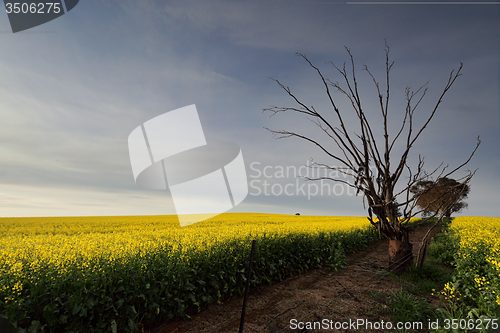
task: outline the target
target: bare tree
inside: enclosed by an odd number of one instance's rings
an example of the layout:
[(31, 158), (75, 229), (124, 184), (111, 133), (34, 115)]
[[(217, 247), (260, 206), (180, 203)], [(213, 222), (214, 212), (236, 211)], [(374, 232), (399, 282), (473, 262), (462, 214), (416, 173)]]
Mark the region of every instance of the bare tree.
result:
[[(271, 112), (271, 116), (284, 112), (305, 114), (309, 120), (313, 121), (325, 136), (323, 141), (299, 133), (286, 130), (269, 130), (277, 138), (296, 137), (307, 141), (317, 146), (339, 166), (332, 166), (328, 164), (314, 162), (313, 166), (343, 174), (348, 178), (326, 176), (306, 179), (311, 180), (320, 180), (325, 179), (343, 183), (355, 189), (357, 193), (363, 195), (363, 203), (368, 205), (368, 220), (382, 234), (389, 238), (389, 270), (402, 273), (413, 260), (412, 245), (409, 240), (410, 227), (408, 221), (429, 207), (418, 209), (418, 198), (426, 191), (416, 194), (409, 191), (417, 182), (429, 180), (431, 176), (438, 174), (438, 179), (451, 175), (466, 165), (470, 160), (480, 145), (479, 136), (476, 146), (465, 163), (445, 174), (448, 166), (440, 165), (430, 173), (423, 170), (424, 160), (420, 155), (416, 166), (410, 167), (408, 160), (412, 147), (433, 118), (445, 95), (460, 75), (462, 63), (457, 71), (452, 71), (442, 92), (426, 120), (420, 128), (414, 128), (414, 113), (427, 91), (426, 84), (413, 92), (408, 86), (405, 90), (406, 105), (403, 122), (390, 140), (388, 120), (389, 114), (389, 95), (390, 91), (389, 76), (393, 63), (389, 61), (389, 48), (386, 42), (385, 97), (382, 92), (379, 83), (365, 64), (363, 68), (374, 83), (378, 96), (378, 103), (381, 113), (383, 135), (376, 138), (373, 131), (375, 127), (367, 120), (359, 92), (354, 59), (349, 48), (345, 47), (350, 59), (350, 71), (346, 70), (346, 63), (340, 68), (329, 62), (342, 78), (343, 84), (329, 80), (304, 54), (296, 53), (302, 58), (316, 71), (325, 90), (331, 108), (330, 112), (336, 119), (336, 126), (327, 119), (328, 112), (318, 110), (313, 106), (308, 106), (295, 95), (288, 86), (283, 85), (280, 81), (273, 79), (295, 102), (295, 107), (284, 107), (272, 106), (263, 110)], [(332, 88), (348, 99), (357, 118), (356, 122), (359, 127), (359, 134), (348, 131), (345, 114), (339, 110), (338, 104), (332, 93)], [(431, 230), (442, 220), (442, 213), (422, 241), (419, 255), (424, 254)], [(397, 141), (402, 139), (405, 147), (401, 153), (394, 155), (393, 150)], [(459, 180), (466, 185), (476, 172), (468, 171), (467, 175)], [(340, 149), (336, 152), (329, 149), (331, 141)], [(408, 180), (402, 180), (402, 175), (406, 176)]]

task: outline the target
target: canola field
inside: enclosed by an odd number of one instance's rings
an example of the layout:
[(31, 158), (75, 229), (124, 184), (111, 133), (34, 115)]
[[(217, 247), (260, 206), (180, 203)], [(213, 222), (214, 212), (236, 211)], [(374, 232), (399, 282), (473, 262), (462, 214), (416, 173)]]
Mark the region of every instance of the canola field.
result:
[(456, 269), (453, 283), (448, 284), (443, 293), (451, 302), (460, 305), (462, 315), (473, 314), (477, 317), (484, 316), (488, 318), (500, 318), (500, 218), (480, 217), (458, 217), (452, 220), (450, 228), (452, 236), (459, 245), (455, 257)]
[(251, 241), (256, 240), (256, 249), (251, 286), (278, 281), (308, 269), (326, 265), (335, 270), (345, 266), (345, 254), (364, 248), (379, 237), (365, 217), (340, 217), (237, 213), (219, 215), (211, 219), (181, 228), (176, 216), (61, 217), (43, 218), (0, 218), (0, 306), (1, 316), (8, 319), (13, 326), (35, 332), (129, 332), (142, 331), (143, 323), (164, 318), (187, 317), (209, 303), (218, 302), (243, 293)]

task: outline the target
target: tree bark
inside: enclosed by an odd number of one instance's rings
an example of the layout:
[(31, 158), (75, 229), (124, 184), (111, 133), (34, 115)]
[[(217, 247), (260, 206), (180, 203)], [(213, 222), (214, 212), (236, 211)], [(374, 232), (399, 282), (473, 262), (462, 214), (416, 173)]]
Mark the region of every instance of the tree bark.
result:
[(413, 263), (413, 255), (412, 251), (413, 245), (406, 239), (405, 241), (395, 240), (389, 240), (389, 271), (398, 275), (402, 274), (406, 272), (408, 267)]

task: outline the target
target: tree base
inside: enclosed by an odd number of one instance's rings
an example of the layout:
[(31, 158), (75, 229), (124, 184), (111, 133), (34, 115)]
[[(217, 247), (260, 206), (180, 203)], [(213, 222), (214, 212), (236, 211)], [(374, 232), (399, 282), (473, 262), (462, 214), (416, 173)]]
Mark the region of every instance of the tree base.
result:
[(398, 275), (405, 273), (407, 269), (413, 262), (412, 243), (395, 240), (389, 240), (389, 271)]

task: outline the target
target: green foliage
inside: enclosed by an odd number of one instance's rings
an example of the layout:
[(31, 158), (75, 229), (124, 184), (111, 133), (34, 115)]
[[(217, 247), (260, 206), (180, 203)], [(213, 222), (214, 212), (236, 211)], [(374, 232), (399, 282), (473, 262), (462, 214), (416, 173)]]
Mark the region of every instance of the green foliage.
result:
[(433, 292), (433, 290), (440, 289), (452, 278), (452, 274), (450, 271), (433, 264), (424, 264), (422, 267), (418, 268), (413, 267), (400, 278), (412, 282), (406, 289), (409, 292), (413, 294), (429, 294)]
[(491, 263), (486, 260), (491, 250), (484, 244), (478, 241), (473, 249), (461, 249), (461, 254), (456, 256), (457, 264), (456, 273), (453, 278), (454, 285), (461, 295), (461, 306), (468, 312), (475, 310), (479, 316), (483, 315), (490, 318), (500, 318), (500, 298), (497, 296), (500, 291), (498, 283), (500, 281), (497, 269)]
[(430, 307), (426, 300), (417, 297), (402, 290), (396, 292), (392, 292), (388, 299), (388, 303), (391, 313), (391, 319), (395, 322), (418, 322), (416, 321), (426, 322), (430, 319), (436, 318), (435, 310)]
[(428, 255), (433, 259), (433, 262), (450, 267), (455, 267), (455, 257), (460, 247), (458, 238), (454, 230), (449, 229), (449, 225), (452, 219), (444, 219), (442, 228), (443, 232), (436, 234), (433, 240), (430, 244), (427, 251)]

